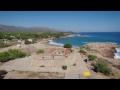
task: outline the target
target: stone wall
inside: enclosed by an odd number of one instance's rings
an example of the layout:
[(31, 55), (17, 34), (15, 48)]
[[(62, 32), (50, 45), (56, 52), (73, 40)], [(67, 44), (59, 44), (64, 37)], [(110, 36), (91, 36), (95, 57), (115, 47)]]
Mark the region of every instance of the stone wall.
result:
[[(74, 64), (75, 62), (75, 53), (74, 52), (72, 53), (67, 57), (60, 55), (58, 55), (54, 56), (54, 59), (53, 56), (45, 56), (46, 55), (37, 56), (33, 59), (31, 61), (31, 66), (40, 67), (44, 66), (47, 67), (62, 67), (63, 65), (70, 66)], [(42, 58), (43, 57), (45, 58)]]

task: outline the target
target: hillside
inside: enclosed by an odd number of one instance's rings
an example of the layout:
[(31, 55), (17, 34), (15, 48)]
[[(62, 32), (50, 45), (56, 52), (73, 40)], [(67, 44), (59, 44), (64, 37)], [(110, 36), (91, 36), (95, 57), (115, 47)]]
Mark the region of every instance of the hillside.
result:
[(61, 32), (58, 30), (52, 29), (44, 27), (28, 27), (30, 28), (27, 27), (15, 26), (1, 25), (0, 26), (0, 32)]

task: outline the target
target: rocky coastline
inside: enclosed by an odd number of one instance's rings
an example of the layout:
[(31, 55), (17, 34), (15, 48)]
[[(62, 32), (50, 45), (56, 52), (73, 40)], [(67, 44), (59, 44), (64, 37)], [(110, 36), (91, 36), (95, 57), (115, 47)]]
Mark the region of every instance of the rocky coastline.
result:
[(89, 43), (85, 45), (84, 44), (85, 49), (93, 53), (97, 53), (104, 57), (110, 58), (114, 58), (114, 53), (116, 52), (116, 48), (118, 48), (118, 45), (113, 43), (111, 43), (105, 42), (107, 43), (103, 42), (105, 43), (99, 42), (95, 42), (97, 43), (92, 42), (94, 43)]

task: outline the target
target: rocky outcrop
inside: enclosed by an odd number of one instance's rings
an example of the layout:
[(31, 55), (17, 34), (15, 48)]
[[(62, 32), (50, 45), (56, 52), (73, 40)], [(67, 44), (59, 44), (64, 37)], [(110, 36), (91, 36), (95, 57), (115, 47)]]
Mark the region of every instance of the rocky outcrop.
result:
[(115, 44), (111, 43), (88, 43), (90, 44), (86, 44), (84, 47), (90, 51), (94, 53), (98, 53), (102, 56), (104, 57), (113, 58), (114, 56), (115, 51), (116, 52), (115, 48), (119, 47)]

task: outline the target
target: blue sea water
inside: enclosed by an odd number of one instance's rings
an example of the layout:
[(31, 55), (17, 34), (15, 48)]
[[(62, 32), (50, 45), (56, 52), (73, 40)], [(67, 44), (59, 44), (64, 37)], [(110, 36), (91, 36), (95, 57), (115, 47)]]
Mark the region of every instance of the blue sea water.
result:
[(61, 45), (66, 43), (70, 43), (75, 46), (81, 46), (91, 42), (110, 42), (115, 43), (119, 45), (120, 45), (120, 32), (86, 32), (82, 33), (79, 34), (83, 34), (91, 36), (89, 37), (82, 37), (76, 36), (71, 38), (67, 38), (57, 39), (52, 42), (57, 43), (59, 44), (57, 45), (61, 44)]
[[(82, 46), (88, 43), (93, 42), (106, 42), (117, 43), (115, 44), (120, 45), (120, 32), (83, 32), (85, 33), (80, 33), (78, 34), (82, 34), (90, 36), (91, 37), (82, 37), (76, 36), (71, 38), (67, 38), (57, 39), (49, 43), (52, 44), (62, 46), (66, 43), (70, 43), (74, 46), (77, 47)], [(119, 59), (120, 59), (120, 48), (116, 48), (116, 52), (114, 58)]]

